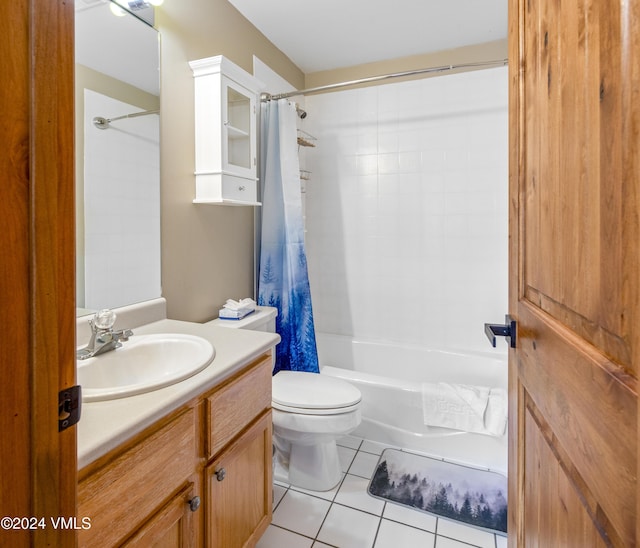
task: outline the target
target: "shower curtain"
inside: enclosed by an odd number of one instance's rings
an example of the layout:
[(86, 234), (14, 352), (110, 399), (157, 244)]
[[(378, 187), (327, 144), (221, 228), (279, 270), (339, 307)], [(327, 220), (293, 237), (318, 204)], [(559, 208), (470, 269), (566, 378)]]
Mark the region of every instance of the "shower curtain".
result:
[(273, 373), (284, 370), (319, 372), (305, 249), (298, 153), (295, 105), (284, 99), (263, 103), (261, 113), (261, 162), (262, 216), (260, 262), (258, 285), (258, 305), (277, 307), (278, 311), (276, 329), (282, 340), (276, 348), (276, 361)]

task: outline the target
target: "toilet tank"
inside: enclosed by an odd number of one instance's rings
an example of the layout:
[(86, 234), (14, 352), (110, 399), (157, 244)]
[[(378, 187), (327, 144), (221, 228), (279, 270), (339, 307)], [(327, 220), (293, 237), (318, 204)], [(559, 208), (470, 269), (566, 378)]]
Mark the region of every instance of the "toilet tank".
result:
[(220, 327), (224, 327), (240, 329), (244, 329), (274, 333), (276, 332), (276, 326), (277, 308), (273, 307), (257, 306), (255, 311), (241, 320), (216, 319), (206, 323)]

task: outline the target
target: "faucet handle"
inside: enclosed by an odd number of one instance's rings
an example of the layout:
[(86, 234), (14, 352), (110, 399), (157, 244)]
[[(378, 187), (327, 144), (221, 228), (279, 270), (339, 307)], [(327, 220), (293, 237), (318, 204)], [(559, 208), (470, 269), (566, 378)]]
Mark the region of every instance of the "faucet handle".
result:
[(111, 329), (115, 323), (116, 317), (115, 312), (109, 309), (102, 309), (95, 314), (93, 320), (93, 324), (96, 328), (101, 329)]

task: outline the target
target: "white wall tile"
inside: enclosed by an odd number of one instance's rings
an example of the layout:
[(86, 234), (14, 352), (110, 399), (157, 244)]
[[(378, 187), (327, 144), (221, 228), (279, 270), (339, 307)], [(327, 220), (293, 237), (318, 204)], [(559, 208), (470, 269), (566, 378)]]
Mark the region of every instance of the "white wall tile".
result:
[[(501, 68), (307, 97), (308, 128), (318, 139), (318, 147), (309, 154), (307, 162), (314, 175), (307, 188), (307, 223), (308, 259), (317, 330), (369, 339), (397, 340), (407, 343), (491, 351), (483, 333), (483, 321), (498, 321), (507, 310), (507, 162), (507, 68)], [(389, 313), (389, 307), (400, 299), (411, 299), (413, 309), (420, 310), (422, 314)]]

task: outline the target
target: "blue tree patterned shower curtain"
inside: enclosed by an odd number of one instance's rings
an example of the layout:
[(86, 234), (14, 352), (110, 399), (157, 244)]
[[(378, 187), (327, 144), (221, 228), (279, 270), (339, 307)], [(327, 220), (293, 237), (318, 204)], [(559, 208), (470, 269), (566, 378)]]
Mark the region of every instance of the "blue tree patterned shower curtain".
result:
[(261, 111), (261, 157), (262, 221), (260, 263), (258, 286), (258, 305), (277, 307), (278, 311), (276, 329), (282, 340), (276, 348), (276, 359), (274, 374), (281, 370), (290, 370), (319, 372), (315, 335), (305, 249), (298, 153), (295, 105), (284, 99), (263, 103)]

